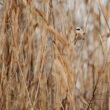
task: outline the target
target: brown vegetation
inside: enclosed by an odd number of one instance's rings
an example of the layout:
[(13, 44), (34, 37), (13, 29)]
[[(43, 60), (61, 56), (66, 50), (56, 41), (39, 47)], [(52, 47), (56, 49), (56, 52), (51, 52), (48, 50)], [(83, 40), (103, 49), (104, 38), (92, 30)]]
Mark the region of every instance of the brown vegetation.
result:
[[(68, 0), (2, 0), (0, 3), (1, 6), (0, 11), (0, 110), (109, 110), (110, 102), (110, 51), (109, 44), (108, 40), (110, 36), (110, 0), (104, 0), (107, 2), (103, 5), (100, 0), (74, 0), (68, 5)], [(80, 38), (75, 30), (77, 26), (81, 26), (84, 32), (83, 36), (83, 40)], [(69, 6), (74, 4), (73, 8)]]

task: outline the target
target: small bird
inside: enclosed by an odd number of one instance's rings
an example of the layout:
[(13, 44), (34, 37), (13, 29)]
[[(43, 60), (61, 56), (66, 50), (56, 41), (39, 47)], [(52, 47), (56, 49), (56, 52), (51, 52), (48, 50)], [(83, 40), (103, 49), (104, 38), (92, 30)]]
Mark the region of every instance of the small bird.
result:
[(85, 38), (84, 34), (85, 36), (85, 34), (84, 30), (82, 28), (78, 27), (76, 29), (75, 40), (74, 38), (74, 43), (75, 45), (77, 41), (80, 40), (84, 40)]

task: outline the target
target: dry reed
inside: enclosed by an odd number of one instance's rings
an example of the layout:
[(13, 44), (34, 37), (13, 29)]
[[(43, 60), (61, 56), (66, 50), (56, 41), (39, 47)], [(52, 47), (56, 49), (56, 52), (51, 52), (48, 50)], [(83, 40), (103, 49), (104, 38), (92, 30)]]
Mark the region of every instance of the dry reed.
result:
[[(110, 42), (108, 42), (110, 35), (110, 1), (108, 0), (103, 4), (101, 0), (72, 0), (7, 0), (1, 0), (0, 3), (0, 110), (109, 110), (110, 104)], [(80, 38), (75, 30), (77, 26), (82, 26), (85, 33), (83, 37), (84, 41)]]

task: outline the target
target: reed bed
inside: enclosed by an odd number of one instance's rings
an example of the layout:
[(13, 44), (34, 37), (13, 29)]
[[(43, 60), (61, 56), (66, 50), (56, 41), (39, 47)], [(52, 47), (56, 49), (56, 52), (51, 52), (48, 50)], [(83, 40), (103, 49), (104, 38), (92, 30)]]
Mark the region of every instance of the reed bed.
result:
[[(110, 1), (106, 0), (103, 4), (101, 0), (34, 0), (1, 0), (0, 3), (0, 110), (109, 110), (110, 104)], [(81, 27), (83, 34), (76, 32), (76, 27)], [(77, 36), (80, 34), (80, 37)]]

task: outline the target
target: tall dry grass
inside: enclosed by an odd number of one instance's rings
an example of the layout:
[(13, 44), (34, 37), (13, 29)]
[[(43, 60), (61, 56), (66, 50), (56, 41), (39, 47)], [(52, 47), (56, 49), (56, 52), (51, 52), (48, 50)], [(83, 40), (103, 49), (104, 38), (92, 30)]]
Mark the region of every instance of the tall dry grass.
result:
[[(110, 55), (109, 42), (108, 42), (110, 35), (110, 0), (106, 0), (104, 5), (101, 0), (77, 0), (71, 1), (68, 6), (69, 0), (1, 0), (0, 5), (1, 5), (0, 12), (0, 110), (109, 110), (110, 104)], [(85, 40), (78, 40), (74, 43), (76, 32), (75, 28), (81, 25), (85, 33)], [(72, 5), (74, 7), (69, 7)]]

